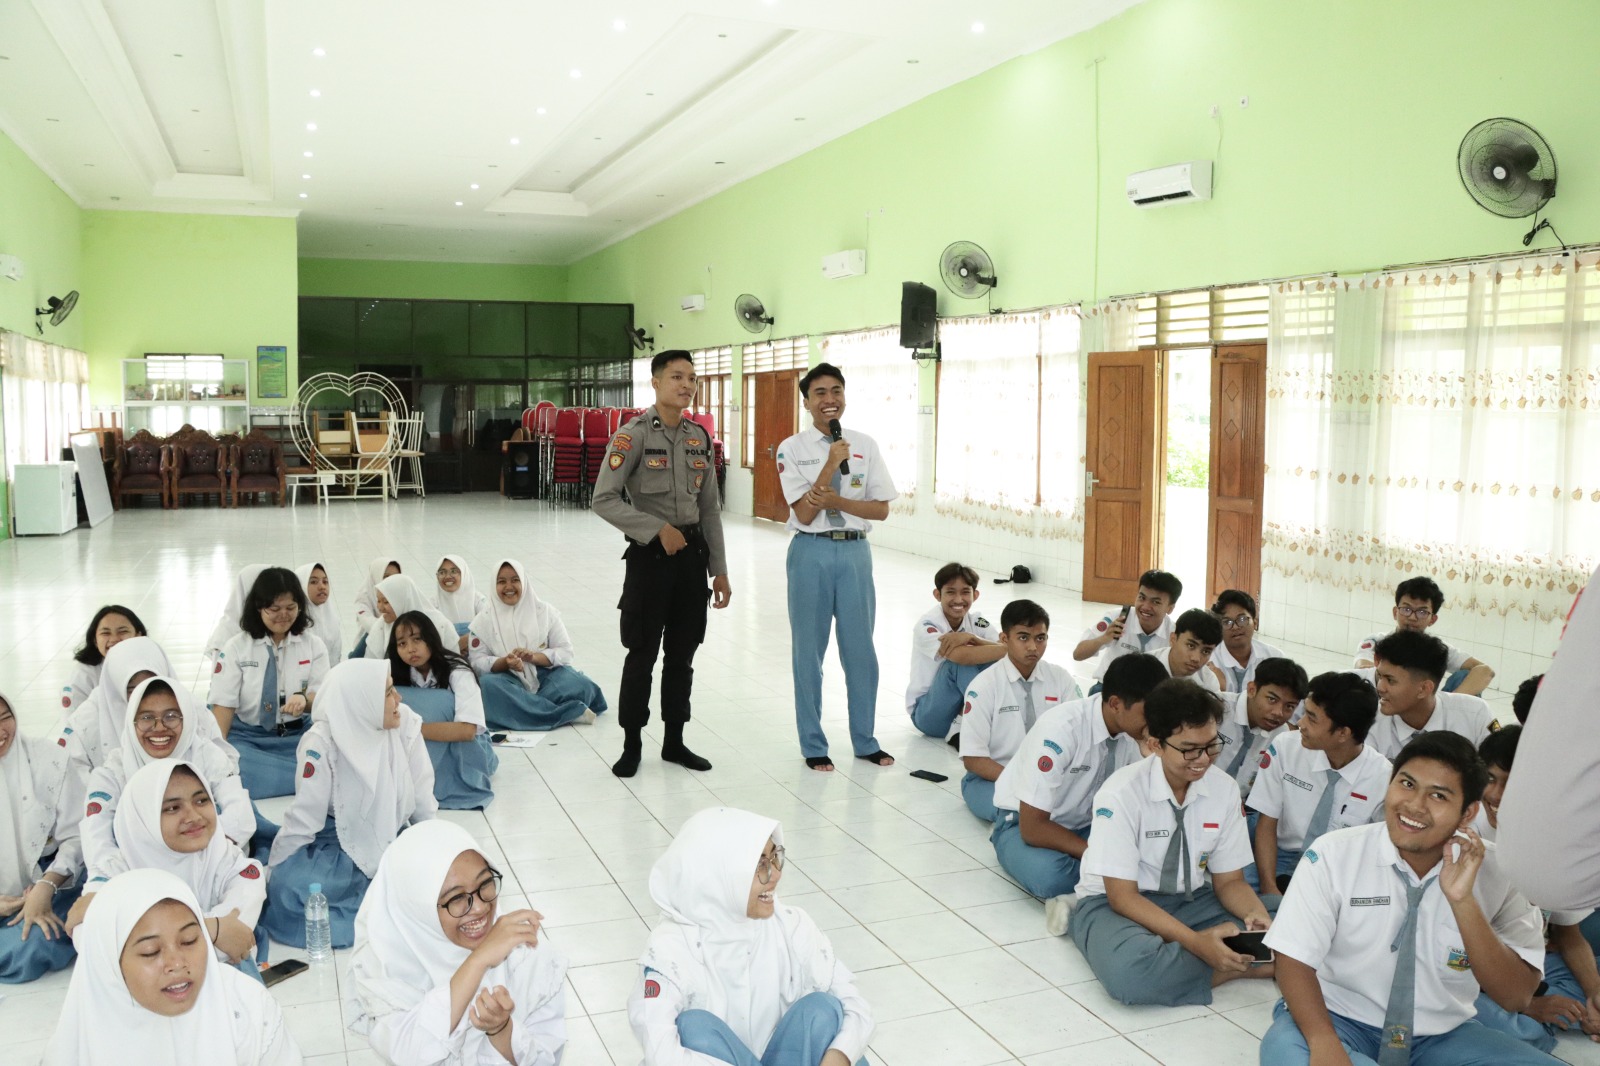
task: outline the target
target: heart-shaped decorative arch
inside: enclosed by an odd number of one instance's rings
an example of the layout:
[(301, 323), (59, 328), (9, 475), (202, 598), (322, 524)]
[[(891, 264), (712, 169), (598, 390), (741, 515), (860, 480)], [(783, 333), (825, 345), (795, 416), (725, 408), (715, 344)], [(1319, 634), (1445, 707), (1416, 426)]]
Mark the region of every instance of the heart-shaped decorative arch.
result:
[(407, 417), (408, 408), (403, 395), (393, 381), (378, 373), (362, 372), (352, 375), (324, 372), (303, 380), (297, 394), (298, 418), (291, 423), (293, 439), (301, 452), (318, 470), (335, 471), (346, 469), (321, 452), (317, 447), (312, 402), (318, 395), (327, 392), (336, 392), (353, 397), (362, 392), (376, 392), (392, 415), (395, 424), (382, 450), (370, 459), (389, 460), (401, 445), (397, 423)]

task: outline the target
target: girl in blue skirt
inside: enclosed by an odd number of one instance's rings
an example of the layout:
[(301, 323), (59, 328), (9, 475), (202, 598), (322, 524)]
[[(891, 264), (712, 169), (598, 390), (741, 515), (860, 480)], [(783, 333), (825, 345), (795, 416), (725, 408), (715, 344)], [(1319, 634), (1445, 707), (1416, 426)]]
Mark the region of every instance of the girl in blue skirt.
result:
[(434, 796), (444, 809), (470, 809), (486, 807), (493, 798), (491, 778), (500, 763), (488, 737), (481, 695), (476, 677), (464, 659), (445, 647), (445, 636), (427, 613), (417, 611), (400, 614), (391, 628), (388, 649), (391, 676), (405, 704), (423, 719), (421, 730), (434, 770)]

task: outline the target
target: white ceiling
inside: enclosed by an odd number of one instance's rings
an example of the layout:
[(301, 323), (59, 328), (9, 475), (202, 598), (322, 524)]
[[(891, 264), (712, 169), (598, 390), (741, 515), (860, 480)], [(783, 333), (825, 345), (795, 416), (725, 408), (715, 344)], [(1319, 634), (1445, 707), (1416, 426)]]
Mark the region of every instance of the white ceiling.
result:
[(302, 256), (566, 264), (932, 92), (1110, 18), (1138, 0), (432, 0), (5, 0), (0, 3), (0, 127), (80, 205), (95, 208), (297, 215)]

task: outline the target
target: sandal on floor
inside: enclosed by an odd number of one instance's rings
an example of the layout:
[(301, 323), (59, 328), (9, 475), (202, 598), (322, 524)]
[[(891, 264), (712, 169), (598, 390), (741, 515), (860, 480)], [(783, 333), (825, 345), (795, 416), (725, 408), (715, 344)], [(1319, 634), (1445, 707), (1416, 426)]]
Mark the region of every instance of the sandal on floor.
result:
[(893, 757), (881, 750), (875, 752), (867, 755), (860, 755), (856, 757), (869, 762), (881, 767), (892, 765), (894, 761)]
[(835, 767), (830, 757), (825, 756), (821, 757), (809, 757), (805, 759), (806, 764), (810, 769), (822, 771), (831, 770)]

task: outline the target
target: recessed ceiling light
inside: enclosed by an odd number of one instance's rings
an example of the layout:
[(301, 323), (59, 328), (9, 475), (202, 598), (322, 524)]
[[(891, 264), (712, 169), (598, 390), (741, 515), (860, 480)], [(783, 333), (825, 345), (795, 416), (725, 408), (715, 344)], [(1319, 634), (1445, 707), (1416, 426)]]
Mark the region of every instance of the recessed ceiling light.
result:
[(793, 121), (798, 122), (803, 122), (807, 119), (803, 116), (798, 116), (793, 119)]
[(173, 53), (173, 58), (182, 58), (185, 56), (181, 53)]
[(304, 192), (298, 193), (299, 198), (303, 199), (308, 198), (308, 194)]
[(975, 34), (982, 34), (985, 30), (984, 22), (978, 21), (972, 24), (971, 28), (971, 32)]
[(478, 190), (480, 186), (478, 183), (472, 183), (469, 187), (473, 190)]
[(325, 48), (317, 47), (312, 49), (311, 54), (315, 57), (320, 58), (325, 57), (326, 53)]
[(303, 156), (306, 158), (313, 158), (313, 152), (308, 150), (303, 152)]
[(599, 141), (603, 138), (597, 136), (593, 138), (595, 141)]
[(613, 20), (613, 29), (618, 32), (624, 32), (627, 28), (625, 20), (618, 18)]
[(720, 39), (726, 39), (728, 35), (725, 33), (720, 33), (716, 35)]
[(311, 180), (311, 174), (302, 174), (302, 180)]
[(316, 89), (311, 89), (309, 95), (313, 98), (318, 98), (322, 95), (320, 90)]
[(455, 206), (459, 207), (463, 206), (463, 201), (456, 201), (454, 202)]
[(520, 145), (520, 138), (516, 137), (511, 137), (509, 143), (514, 146)]
[(547, 114), (547, 109), (544, 107), (540, 107), (536, 109), (536, 114), (542, 116)]
[(307, 131), (315, 132), (318, 128), (316, 122), (308, 122), (306, 126)]
[(200, 113), (200, 110), (197, 108), (192, 108), (191, 111), (193, 113)]
[(582, 76), (582, 70), (575, 68), (569, 71), (569, 76), (574, 79), (580, 79)]

